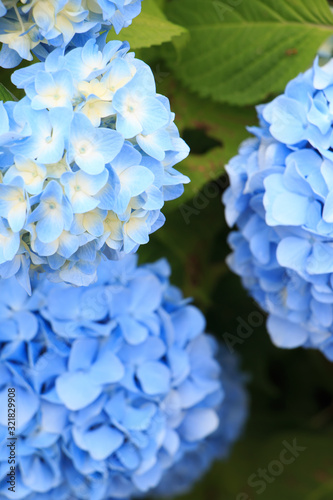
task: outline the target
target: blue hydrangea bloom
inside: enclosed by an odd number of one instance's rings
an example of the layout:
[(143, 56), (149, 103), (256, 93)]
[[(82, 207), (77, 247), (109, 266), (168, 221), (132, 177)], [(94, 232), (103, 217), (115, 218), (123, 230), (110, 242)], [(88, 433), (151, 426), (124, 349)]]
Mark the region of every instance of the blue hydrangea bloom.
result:
[[(0, 282), (2, 300), (0, 316), (0, 470), (4, 476), (7, 472), (7, 403), (8, 387), (15, 387), (18, 407), (16, 430), (17, 441), (16, 483), (17, 497), (26, 500), (53, 499), (99, 500), (131, 497), (144, 494), (157, 486), (169, 469), (185, 454), (221, 442), (221, 453), (236, 438), (245, 403), (239, 393), (239, 381), (228, 361), (222, 358), (222, 375), (216, 356), (217, 342), (206, 333), (204, 316), (169, 281), (170, 268), (165, 260), (138, 267), (135, 256), (128, 256), (120, 261), (106, 261), (100, 267), (98, 281), (89, 287), (75, 287), (62, 283), (55, 284), (45, 279), (36, 279), (30, 297), (14, 278)], [(223, 438), (206, 441), (219, 427), (221, 421)], [(0, 500), (7, 498), (7, 485), (1, 476)]]
[(0, 67), (11, 68), (17, 66), (23, 59), (31, 61), (33, 57), (32, 53), (43, 59), (54, 47), (69, 48), (81, 46), (83, 41), (96, 37), (100, 31), (104, 32), (113, 28), (117, 34), (124, 27), (128, 27), (141, 10), (141, 0), (26, 0), (21, 2), (11, 1), (0, 1), (0, 42), (2, 42), (2, 48), (0, 52)]
[(234, 253), (229, 258), (229, 266), (241, 276), (245, 287), (269, 315), (267, 326), (275, 345), (290, 348), (300, 346), (318, 348), (333, 361), (333, 248), (332, 244), (333, 220), (333, 60), (321, 68), (316, 60), (312, 68), (289, 83), (284, 93), (268, 104), (258, 108), (260, 126), (249, 129), (257, 138), (246, 140), (240, 148), (239, 155), (230, 162), (228, 169), (231, 185), (225, 194), (226, 216), (229, 225), (237, 224), (237, 231), (231, 233), (229, 241)]
[(56, 49), (43, 62), (15, 71), (12, 78), (17, 87), (25, 90), (27, 96), (18, 102), (0, 103), (0, 169), (2, 176), (0, 187), (0, 276), (6, 278), (16, 274), (23, 286), (29, 287), (27, 272), (30, 267), (47, 273), (49, 279), (87, 286), (96, 278), (96, 268), (102, 253), (113, 259), (135, 251), (139, 246), (148, 242), (150, 234), (165, 222), (161, 210), (165, 201), (175, 199), (183, 193), (183, 184), (190, 181), (173, 167), (188, 155), (189, 148), (180, 137), (168, 99), (156, 93), (155, 82), (151, 68), (130, 53), (128, 44), (116, 41), (105, 44), (103, 36), (97, 40), (91, 39), (83, 46), (64, 54), (63, 49)]
[(211, 467), (215, 460), (225, 460), (229, 457), (232, 445), (239, 437), (244, 427), (248, 414), (248, 396), (245, 387), (245, 378), (239, 369), (239, 360), (224, 347), (220, 346), (218, 356), (221, 366), (221, 379), (223, 390), (223, 400), (218, 412), (220, 423), (218, 429), (209, 436), (201, 441), (199, 446), (192, 446), (187, 443), (183, 443), (183, 448), (179, 454), (181, 458), (164, 474), (160, 483), (154, 491), (155, 496), (169, 497), (187, 493), (193, 486)]

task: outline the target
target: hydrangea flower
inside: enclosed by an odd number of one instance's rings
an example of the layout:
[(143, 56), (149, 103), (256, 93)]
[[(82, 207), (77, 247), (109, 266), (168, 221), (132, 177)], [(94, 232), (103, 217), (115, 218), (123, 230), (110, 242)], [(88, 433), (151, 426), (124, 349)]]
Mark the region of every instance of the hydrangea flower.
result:
[(116, 41), (105, 44), (103, 36), (65, 54), (62, 48), (54, 50), (43, 62), (15, 71), (12, 78), (17, 87), (25, 90), (27, 96), (18, 102), (0, 103), (0, 168), (2, 175), (0, 186), (0, 276), (6, 278), (15, 274), (28, 290), (27, 271), (31, 268), (46, 272), (50, 279), (80, 285), (87, 285), (96, 279), (96, 269), (102, 253), (113, 259), (135, 251), (140, 245), (148, 242), (149, 234), (163, 225), (164, 217), (160, 211), (165, 201), (175, 199), (183, 193), (183, 184), (190, 181), (173, 167), (188, 155), (189, 149), (179, 135), (167, 98), (157, 94), (153, 74), (150, 67), (130, 54), (128, 44)]
[(236, 436), (244, 410), (244, 401), (238, 396), (239, 382), (227, 360), (222, 359), (222, 374), (216, 357), (217, 343), (210, 335), (204, 333), (205, 323), (203, 315), (169, 281), (170, 268), (164, 259), (154, 264), (137, 267), (136, 256), (129, 256), (119, 261), (106, 261), (100, 267), (98, 281), (89, 287), (75, 287), (62, 283), (55, 284), (45, 279), (35, 280), (32, 296), (28, 295), (14, 278), (1, 281), (0, 336), (0, 464), (1, 475), (0, 500), (7, 498), (7, 486), (3, 479), (7, 471), (7, 407), (8, 387), (15, 388), (18, 407), (16, 427), (16, 487), (18, 498), (30, 500), (49, 499), (94, 499), (127, 498), (144, 494), (157, 486), (167, 471), (187, 453), (209, 446), (207, 439), (217, 431), (221, 418), (222, 452)]
[(113, 27), (117, 34), (124, 27), (128, 27), (141, 10), (141, 0), (24, 0), (20, 3), (16, 0), (0, 1), (0, 42), (2, 42), (2, 48), (0, 52), (0, 67), (11, 68), (17, 66), (24, 59), (32, 62), (33, 57), (32, 52), (42, 60), (55, 47), (70, 47), (81, 46), (83, 41), (96, 37), (100, 31), (108, 31)]
[(248, 414), (248, 396), (245, 387), (245, 378), (239, 369), (239, 361), (237, 357), (230, 354), (226, 347), (219, 346), (219, 356), (218, 356), (221, 366), (221, 378), (223, 389), (223, 403), (220, 407), (218, 414), (220, 422), (218, 429), (208, 437), (202, 440), (199, 446), (192, 446), (187, 443), (180, 454), (181, 458), (164, 474), (160, 483), (154, 491), (155, 496), (169, 497), (183, 494), (189, 491), (193, 486), (211, 467), (215, 460), (227, 460), (233, 444), (239, 437), (244, 427)]
[(319, 348), (331, 361), (333, 357), (333, 187), (333, 60), (321, 68), (316, 60), (312, 68), (289, 83), (284, 93), (268, 104), (258, 108), (260, 126), (249, 129), (257, 138), (246, 140), (240, 148), (239, 155), (230, 162), (228, 169), (231, 185), (224, 195), (227, 221), (231, 226), (236, 223), (237, 231), (231, 233), (229, 241), (234, 253), (229, 258), (229, 266), (241, 276), (245, 287), (269, 315), (267, 326), (275, 345), (290, 348), (300, 346)]

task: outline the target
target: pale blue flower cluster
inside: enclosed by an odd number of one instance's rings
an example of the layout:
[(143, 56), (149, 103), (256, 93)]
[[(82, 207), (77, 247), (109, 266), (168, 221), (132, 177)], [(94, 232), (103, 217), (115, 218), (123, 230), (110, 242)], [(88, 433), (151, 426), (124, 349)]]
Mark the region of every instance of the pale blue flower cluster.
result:
[(202, 440), (199, 446), (192, 446), (188, 443), (183, 443), (183, 448), (180, 460), (173, 465), (164, 475), (160, 483), (154, 491), (155, 496), (169, 497), (183, 494), (192, 489), (194, 484), (208, 471), (216, 460), (228, 460), (233, 443), (240, 437), (248, 416), (248, 395), (245, 387), (246, 377), (239, 371), (239, 359), (234, 355), (230, 354), (226, 347), (220, 346), (218, 358), (221, 366), (221, 379), (224, 393), (223, 402), (218, 412), (220, 423), (218, 428), (213, 434)]
[(5, 279), (15, 274), (28, 290), (27, 270), (32, 266), (47, 273), (50, 280), (67, 282), (77, 285), (87, 285), (96, 279), (96, 269), (102, 252), (112, 259), (133, 252), (141, 245), (148, 242), (149, 234), (163, 225), (164, 217), (160, 211), (165, 201), (176, 198), (183, 193), (183, 184), (190, 181), (173, 167), (188, 155), (189, 148), (180, 137), (167, 98), (157, 94), (153, 74), (150, 67), (130, 54), (128, 44), (116, 41), (105, 44), (103, 36), (97, 40), (91, 39), (81, 48), (76, 48), (65, 54), (62, 49), (56, 49), (44, 61), (13, 72), (12, 81), (25, 91), (27, 96), (18, 102), (0, 103), (0, 169), (2, 176), (0, 187), (0, 276)]
[(242, 277), (244, 285), (269, 315), (267, 326), (274, 342), (278, 346), (290, 348), (300, 346), (319, 348), (329, 359), (333, 359), (333, 120), (333, 60), (323, 67), (319, 67), (317, 59), (312, 68), (289, 83), (284, 93), (268, 104), (257, 108), (262, 125), (250, 129), (256, 137), (243, 143), (237, 156), (229, 163), (228, 170), (231, 185), (224, 195), (227, 222), (231, 225), (237, 224), (238, 230), (230, 235), (230, 244), (234, 252), (229, 258), (230, 267)]
[(52, 50), (56, 47), (70, 47), (81, 46), (83, 41), (97, 36), (99, 32), (111, 30), (112, 26), (117, 34), (122, 28), (130, 25), (133, 18), (140, 13), (142, 0), (23, 0), (19, 2), (15, 0), (0, 0), (0, 42), (2, 42), (2, 48), (0, 52), (0, 66), (7, 68), (15, 67), (24, 59), (29, 61), (33, 59), (32, 52), (42, 60)]
[[(222, 443), (221, 452), (236, 438), (243, 418), (245, 403), (239, 377), (227, 358), (222, 357), (222, 378), (219, 364), (215, 358), (217, 343), (206, 333), (204, 316), (169, 283), (170, 268), (165, 260), (149, 265), (137, 267), (136, 256), (128, 256), (119, 262), (108, 261), (99, 266), (99, 281), (89, 287), (72, 287), (63, 283), (55, 284), (45, 280), (36, 280), (30, 297), (14, 278), (0, 282), (2, 302), (0, 312), (0, 459), (0, 500), (8, 498), (7, 484), (4, 480), (7, 473), (7, 400), (9, 387), (15, 387), (19, 409), (16, 424), (16, 484), (17, 498), (28, 500), (50, 500), (127, 498), (143, 494), (156, 487), (173, 464), (182, 460), (184, 454)], [(208, 444), (207, 438), (219, 428), (219, 417), (222, 427), (214, 439)]]

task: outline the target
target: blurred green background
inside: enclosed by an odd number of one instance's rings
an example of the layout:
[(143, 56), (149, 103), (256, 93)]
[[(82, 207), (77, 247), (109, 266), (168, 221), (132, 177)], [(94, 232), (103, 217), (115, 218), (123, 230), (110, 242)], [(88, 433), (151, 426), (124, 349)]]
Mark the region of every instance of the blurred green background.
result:
[[(255, 105), (268, 100), (283, 90), (286, 83), (299, 72), (306, 70), (321, 45), (333, 33), (333, 20), (326, 1), (282, 1), (232, 0), (228, 2), (212, 2), (208, 0), (172, 0), (168, 2), (158, 2), (168, 20), (185, 27), (189, 31), (160, 46), (136, 50), (138, 56), (150, 64), (157, 80), (158, 91), (169, 97), (181, 134), (191, 148), (191, 156), (180, 165), (180, 170), (193, 179), (181, 199), (168, 204), (164, 212), (168, 216), (165, 226), (152, 236), (150, 244), (140, 249), (140, 261), (149, 261), (166, 256), (172, 264), (173, 280), (206, 313), (208, 330), (222, 340), (229, 339), (240, 356), (243, 370), (249, 375), (250, 416), (243, 436), (234, 448), (228, 461), (216, 463), (214, 467), (183, 500), (333, 500), (333, 366), (319, 352), (301, 349), (288, 351), (276, 348), (271, 342), (264, 325), (253, 329), (253, 333), (244, 341), (237, 335), (239, 317), (248, 324), (249, 314), (260, 311), (243, 289), (239, 279), (228, 270), (224, 260), (230, 251), (226, 242), (229, 231), (225, 222), (221, 196), (228, 183), (223, 169), (228, 160), (237, 153), (238, 144), (249, 135), (245, 126), (257, 124)], [(259, 469), (269, 469), (284, 448), (283, 442), (293, 443), (296, 438), (297, 445), (306, 449), (276, 477), (269, 473), (264, 487), (256, 482)], [(255, 22), (267, 22), (266, 32), (259, 32)], [(231, 30), (238, 20), (243, 23), (240, 30)], [(216, 20), (219, 7), (225, 18)], [(231, 68), (227, 65), (232, 58), (236, 60)], [(238, 79), (233, 77), (232, 71), (240, 75)]]

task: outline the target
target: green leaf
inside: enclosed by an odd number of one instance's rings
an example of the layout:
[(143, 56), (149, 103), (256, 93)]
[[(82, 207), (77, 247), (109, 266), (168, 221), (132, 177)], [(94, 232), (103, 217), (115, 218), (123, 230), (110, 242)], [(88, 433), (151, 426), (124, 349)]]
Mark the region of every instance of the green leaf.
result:
[(133, 20), (132, 25), (127, 28), (123, 29), (119, 35), (115, 35), (113, 31), (109, 33), (107, 39), (108, 41), (116, 39), (129, 42), (132, 49), (147, 48), (156, 45), (171, 41), (173, 38), (178, 37), (187, 33), (187, 30), (183, 27), (173, 23), (168, 20), (154, 0), (145, 0), (142, 5), (142, 12), (137, 18)]
[(168, 259), (172, 268), (172, 283), (180, 287), (186, 297), (193, 297), (202, 310), (211, 304), (214, 290), (217, 281), (226, 270), (226, 264), (222, 261), (212, 262), (212, 251), (219, 233), (224, 226), (223, 211), (220, 195), (216, 195), (206, 204), (204, 209), (198, 210), (191, 218), (185, 218), (180, 210), (175, 210), (167, 214), (165, 225), (152, 235), (147, 245), (142, 245), (138, 251), (141, 262), (151, 262), (163, 257)]
[[(216, 104), (206, 99), (201, 99), (180, 87), (168, 76), (165, 81), (157, 87), (159, 92), (169, 97), (172, 109), (176, 114), (176, 123), (179, 129), (181, 137), (193, 137), (192, 142), (188, 141), (192, 150), (188, 158), (175, 168), (191, 178), (191, 183), (185, 186), (185, 192), (180, 198), (165, 205), (167, 211), (187, 202), (201, 190), (205, 184), (218, 178), (224, 173), (225, 165), (237, 152), (240, 144), (249, 135), (245, 126), (256, 124), (257, 120), (254, 108), (242, 108)], [(213, 146), (203, 153), (199, 152), (197, 141), (201, 142), (210, 140)]]
[(4, 101), (2, 102), (17, 100), (13, 94), (1, 83), (0, 84), (0, 101)]
[(180, 63), (175, 62), (175, 70), (181, 81), (204, 97), (210, 96), (217, 101), (240, 105), (256, 103), (266, 98), (269, 94), (281, 92), (288, 81), (309, 67), (319, 47), (333, 31), (333, 16), (328, 6), (327, 0), (194, 0), (170, 0), (167, 14), (172, 21), (186, 26), (190, 33), (191, 39), (183, 51)]
[[(166, 75), (158, 87), (158, 92), (168, 96), (171, 102), (171, 107), (176, 115), (176, 122), (181, 136), (185, 138), (192, 149), (188, 158), (175, 167), (190, 178), (192, 182), (185, 186), (185, 193), (176, 200), (166, 203), (162, 210), (166, 217), (165, 226), (152, 235), (149, 244), (140, 247), (139, 254), (142, 261), (147, 262), (155, 260), (159, 257), (167, 257), (173, 268), (173, 282), (182, 288), (186, 296), (192, 296), (203, 309), (212, 303), (213, 291), (217, 282), (226, 271), (224, 259), (219, 252), (217, 261), (212, 256), (216, 242), (225, 226), (223, 214), (224, 210), (221, 201), (221, 191), (226, 185), (226, 178), (220, 178), (224, 171), (225, 165), (230, 158), (235, 155), (242, 140), (249, 136), (245, 126), (258, 122), (254, 108), (235, 108), (225, 105), (217, 105), (208, 100), (201, 99), (178, 86), (170, 75)], [(224, 233), (223, 242), (227, 238)]]

